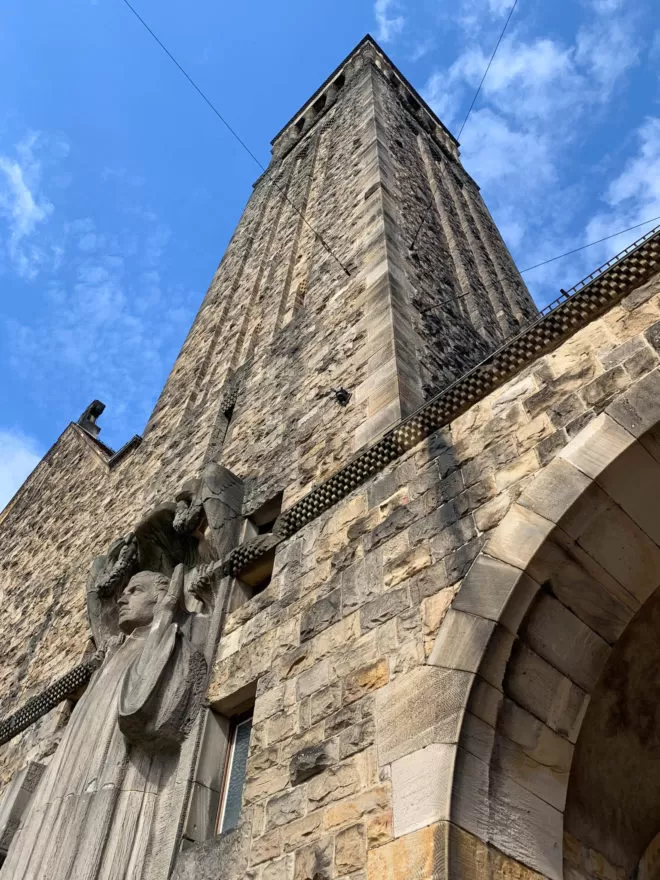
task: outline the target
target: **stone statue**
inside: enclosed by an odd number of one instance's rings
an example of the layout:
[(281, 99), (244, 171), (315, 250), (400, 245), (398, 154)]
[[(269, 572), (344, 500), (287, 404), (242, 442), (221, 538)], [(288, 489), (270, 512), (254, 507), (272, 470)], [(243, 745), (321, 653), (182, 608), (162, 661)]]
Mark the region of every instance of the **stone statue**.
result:
[(200, 480), (186, 487), (175, 504), (162, 505), (94, 562), (88, 585), (88, 609), (91, 627), (102, 662), (75, 707), (61, 741), (40, 782), (26, 816), (13, 841), (0, 876), (18, 880), (167, 880), (177, 851), (196, 755), (197, 740), (195, 733), (227, 593), (228, 578), (218, 583), (214, 561), (234, 543), (240, 516), (240, 485), (231, 473), (212, 464)]

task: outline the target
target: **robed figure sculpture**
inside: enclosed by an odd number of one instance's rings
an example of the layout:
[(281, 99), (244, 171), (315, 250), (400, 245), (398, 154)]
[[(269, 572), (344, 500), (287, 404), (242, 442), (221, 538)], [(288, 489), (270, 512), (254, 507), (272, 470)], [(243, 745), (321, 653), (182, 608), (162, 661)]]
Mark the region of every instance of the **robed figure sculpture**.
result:
[(201, 704), (227, 598), (228, 580), (218, 577), (215, 563), (235, 544), (240, 520), (241, 483), (228, 471), (215, 465), (207, 466), (202, 479), (185, 487), (176, 503), (161, 505), (92, 565), (87, 594), (89, 619), (101, 663), (75, 707), (60, 743), (47, 768), (11, 846), (0, 876), (14, 880), (166, 880), (176, 856), (196, 755)]

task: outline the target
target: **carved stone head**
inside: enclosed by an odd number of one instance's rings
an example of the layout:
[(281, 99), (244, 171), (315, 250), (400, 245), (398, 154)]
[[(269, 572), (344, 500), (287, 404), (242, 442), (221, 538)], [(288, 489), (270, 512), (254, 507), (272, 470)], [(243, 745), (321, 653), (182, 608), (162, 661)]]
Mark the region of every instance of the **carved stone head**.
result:
[(118, 624), (121, 631), (128, 634), (140, 627), (149, 625), (152, 621), (156, 605), (159, 599), (168, 590), (169, 579), (160, 573), (151, 571), (140, 571), (131, 578), (117, 601), (118, 613)]

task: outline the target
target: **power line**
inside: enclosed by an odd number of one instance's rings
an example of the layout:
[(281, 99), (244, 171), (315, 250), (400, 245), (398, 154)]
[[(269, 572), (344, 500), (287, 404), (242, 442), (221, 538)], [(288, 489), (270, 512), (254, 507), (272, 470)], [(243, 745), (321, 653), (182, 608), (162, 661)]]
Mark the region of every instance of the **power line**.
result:
[[(129, 0), (123, 0), (124, 3), (190, 84), (227, 129), (264, 173), (267, 169), (236, 131), (225, 118), (196, 82), (187, 72), (134, 7)], [(274, 179), (270, 178), (269, 183), (275, 187), (313, 233), (325, 249), (335, 260), (349, 277), (350, 271), (331, 249), (322, 236), (311, 224), (306, 218), (304, 214), (291, 200), (287, 194)]]
[(597, 240), (584, 245), (520, 270), (521, 274), (529, 271), (585, 249), (608, 240), (652, 222), (660, 220), (660, 215), (609, 235)]
[[(660, 219), (660, 215), (639, 223), (577, 248), (571, 250), (539, 263), (522, 270), (520, 270), (521, 274), (552, 262), (623, 234)], [(469, 291), (453, 297), (445, 299), (424, 310), (421, 314), (424, 314), (447, 305), (450, 305), (464, 299), (473, 293), (473, 291)]]
[[(469, 107), (465, 118), (460, 128), (457, 138), (459, 140), (479, 95), (484, 82), (492, 64), (516, 7), (519, 0), (514, 0), (508, 16), (499, 37), (475, 94)], [(414, 235), (410, 248), (413, 251), (419, 234), (426, 220), (434, 200), (431, 198), (419, 223)]]
[(459, 139), (471, 113), (496, 54), (506, 31), (509, 23), (517, 5), (518, 0), (514, 0), (508, 16), (484, 73), (480, 83), (477, 89), (458, 134), (457, 139)]

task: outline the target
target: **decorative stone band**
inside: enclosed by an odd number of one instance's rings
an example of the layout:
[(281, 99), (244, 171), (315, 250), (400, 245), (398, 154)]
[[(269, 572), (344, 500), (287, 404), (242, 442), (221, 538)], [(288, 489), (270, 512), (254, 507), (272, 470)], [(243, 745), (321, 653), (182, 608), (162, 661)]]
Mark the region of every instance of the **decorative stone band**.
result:
[[(261, 557), (421, 441), (450, 422), (515, 374), (519, 369), (556, 347), (569, 336), (614, 305), (633, 289), (641, 285), (660, 269), (660, 227), (657, 227), (581, 282), (542, 312), (539, 318), (389, 431), (371, 446), (361, 451), (339, 471), (282, 514), (276, 522), (272, 533), (260, 536), (236, 548), (216, 566), (225, 574), (237, 576)], [(14, 714), (0, 723), (0, 745), (6, 743), (88, 682), (99, 662), (89, 661), (77, 666), (40, 694), (30, 700)]]
[(75, 694), (77, 690), (88, 682), (100, 661), (94, 659), (76, 666), (50, 686), (36, 696), (27, 701), (17, 712), (0, 722), (0, 745), (5, 744), (55, 707), (61, 702)]
[(260, 535), (252, 541), (246, 542), (233, 550), (226, 559), (221, 564), (223, 574), (235, 576), (252, 564), (261, 557), (278, 545), (281, 541), (282, 537), (274, 533)]
[[(574, 287), (571, 292), (565, 292), (531, 324), (511, 338), (476, 366), (433, 397), (372, 445), (361, 451), (341, 469), (282, 514), (275, 525), (274, 534), (280, 541), (286, 539), (422, 440), (449, 423), (511, 377), (523, 367), (559, 345), (569, 336), (612, 307), (634, 288), (641, 285), (660, 269), (660, 227), (656, 227)], [(249, 562), (257, 558), (261, 544), (255, 540), (232, 551), (225, 565), (225, 571), (237, 574)]]

